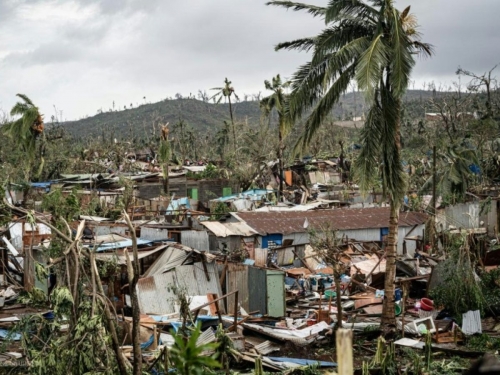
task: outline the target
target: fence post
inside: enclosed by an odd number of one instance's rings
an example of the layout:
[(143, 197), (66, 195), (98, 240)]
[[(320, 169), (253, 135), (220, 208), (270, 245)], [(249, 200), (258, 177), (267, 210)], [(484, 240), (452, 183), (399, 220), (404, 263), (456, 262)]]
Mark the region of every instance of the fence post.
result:
[(338, 375), (353, 375), (353, 359), (352, 336), (352, 331), (347, 329), (338, 329), (336, 333), (336, 347), (337, 353), (338, 371)]

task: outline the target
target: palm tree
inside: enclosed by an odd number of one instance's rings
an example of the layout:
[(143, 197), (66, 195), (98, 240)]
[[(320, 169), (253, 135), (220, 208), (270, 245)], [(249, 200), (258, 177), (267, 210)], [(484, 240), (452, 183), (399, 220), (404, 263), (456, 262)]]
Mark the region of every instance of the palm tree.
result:
[(218, 90), (218, 92), (211, 97), (215, 103), (219, 104), (223, 98), (228, 100), (230, 116), (232, 126), (233, 142), (233, 151), (236, 152), (236, 140), (235, 127), (231, 97), (234, 96), (239, 102), (239, 98), (236, 94), (234, 89), (231, 85), (232, 82), (227, 79), (227, 76), (224, 81), (224, 87), (213, 88), (210, 90)]
[(284, 139), (292, 128), (293, 122), (286, 108), (287, 94), (283, 91), (291, 84), (288, 82), (282, 82), (279, 74), (275, 77), (273, 77), (271, 83), (267, 80), (264, 82), (266, 90), (274, 92), (260, 101), (260, 106), (266, 116), (269, 117), (274, 109), (278, 115), (278, 142), (279, 140), (277, 155), (279, 166), (279, 176), (280, 176), (278, 200), (282, 199), (283, 195), (284, 168), (283, 161)]
[(292, 91), (289, 103), (289, 112), (293, 118), (298, 118), (306, 111), (312, 109), (305, 123), (305, 130), (298, 143), (299, 149), (306, 147), (315, 133), (354, 79), (363, 92), (370, 107), (362, 133), (362, 150), (356, 162), (357, 177), (363, 190), (368, 191), (380, 164), (382, 183), (390, 205), (389, 231), (386, 258), (385, 295), (381, 326), (386, 327), (395, 324), (394, 305), (394, 287), (399, 211), (406, 188), (404, 173), (401, 163), (400, 122), (401, 99), (408, 85), (416, 54), (430, 55), (432, 50), (430, 45), (420, 42), (416, 19), (410, 12), (410, 6), (400, 13), (394, 6), (394, 0), (331, 0), (326, 8), (284, 1), (273, 1), (268, 4), (296, 10), (306, 10), (314, 16), (323, 18), (327, 27), (317, 36), (279, 44), (276, 49), (295, 49), (313, 52), (311, 61), (300, 67), (292, 79)]
[(13, 116), (20, 116), (19, 118), (5, 125), (2, 129), (3, 133), (10, 138), (20, 146), (30, 159), (34, 158), (36, 142), (37, 137), (43, 133), (44, 128), (43, 115), (40, 114), (39, 110), (27, 96), (23, 94), (18, 94), (16, 95), (23, 100), (16, 103), (11, 110), (10, 115)]
[[(476, 150), (459, 145), (451, 145), (443, 152), (436, 153), (436, 185), (437, 192), (436, 196), (454, 196), (460, 199), (464, 199), (473, 179), (476, 175), (471, 167), (479, 165), (479, 161), (477, 155)], [(432, 188), (433, 176), (430, 176), (420, 189), (423, 192), (429, 192)]]

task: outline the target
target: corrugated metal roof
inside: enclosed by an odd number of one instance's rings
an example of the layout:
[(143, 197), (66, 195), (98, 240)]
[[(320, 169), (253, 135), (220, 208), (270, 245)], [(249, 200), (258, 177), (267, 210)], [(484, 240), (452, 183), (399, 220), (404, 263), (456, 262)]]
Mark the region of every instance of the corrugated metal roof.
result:
[(245, 222), (223, 223), (216, 221), (205, 221), (200, 223), (211, 231), (214, 235), (218, 237), (238, 236), (249, 237), (258, 233), (249, 226)]
[[(111, 261), (117, 260), (116, 261), (118, 265), (126, 265), (126, 257), (124, 251), (120, 249), (113, 252), (107, 253), (102, 253), (96, 254), (96, 260)], [(164, 250), (168, 245), (163, 245), (151, 250), (142, 251), (138, 250), (138, 259), (142, 259), (160, 251)], [(131, 251), (129, 254), (132, 262), (133, 260), (133, 255)]]
[[(374, 208), (350, 209), (339, 209), (298, 212), (245, 212), (233, 213), (232, 215), (244, 222), (260, 234), (263, 235), (275, 233), (287, 234), (305, 232), (312, 228), (320, 228), (326, 225), (333, 229), (341, 230), (358, 229), (384, 228), (389, 226), (390, 209), (387, 207), (378, 207)], [(399, 220), (399, 226), (410, 226), (422, 224), (425, 222), (428, 216), (426, 214), (417, 212), (401, 212)]]
[(192, 249), (177, 243), (173, 243), (168, 245), (163, 254), (159, 257), (156, 260), (149, 268), (145, 273), (143, 277), (153, 276), (151, 275), (160, 274), (166, 272), (178, 266), (182, 265), (185, 261), (191, 254)]

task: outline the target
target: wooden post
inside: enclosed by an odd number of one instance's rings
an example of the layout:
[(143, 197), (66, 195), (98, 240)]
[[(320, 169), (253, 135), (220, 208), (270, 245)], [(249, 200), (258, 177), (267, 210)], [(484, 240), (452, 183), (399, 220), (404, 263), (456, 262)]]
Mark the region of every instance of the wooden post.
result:
[(336, 346), (337, 352), (338, 372), (337, 370), (338, 375), (353, 375), (354, 371), (353, 368), (353, 361), (352, 338), (352, 331), (347, 329), (339, 328), (336, 333)]
[(239, 309), (238, 308), (238, 291), (236, 291), (235, 294), (234, 311), (234, 320), (233, 331), (236, 332), (237, 332), (238, 316)]

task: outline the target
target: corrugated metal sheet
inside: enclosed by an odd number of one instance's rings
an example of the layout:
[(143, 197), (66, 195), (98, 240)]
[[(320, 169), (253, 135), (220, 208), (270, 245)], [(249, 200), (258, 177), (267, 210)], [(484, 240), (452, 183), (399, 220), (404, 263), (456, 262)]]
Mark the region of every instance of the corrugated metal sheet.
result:
[(445, 229), (449, 229), (451, 227), (466, 229), (479, 228), (479, 216), (480, 208), (478, 202), (468, 202), (470, 203), (459, 204), (448, 206), (445, 209), (439, 210), (437, 217), (438, 223), (442, 224)]
[(467, 335), (471, 335), (477, 333), (482, 333), (482, 326), (480, 313), (479, 309), (474, 311), (468, 311), (467, 313), (463, 314), (463, 318), (462, 329), (463, 333)]
[(168, 229), (164, 228), (146, 227), (141, 227), (141, 232), (140, 237), (143, 239), (156, 241), (161, 240), (165, 240), (169, 238)]
[(196, 344), (197, 347), (217, 341), (216, 340), (216, 338), (214, 330), (211, 327), (209, 328), (203, 332), (201, 334), (198, 338)]
[(125, 235), (127, 227), (123, 226), (115, 226), (103, 225), (99, 225), (94, 227), (94, 232), (96, 236), (107, 235), (112, 233), (116, 233), (120, 234)]
[(294, 264), (293, 263), (293, 262), (295, 258), (295, 254), (293, 253), (294, 249), (294, 247), (286, 247), (288, 248), (278, 249), (273, 251), (276, 251), (277, 259), (277, 264), (281, 266)]
[(207, 251), (209, 250), (209, 244), (208, 233), (205, 231), (187, 230), (181, 232), (181, 243), (184, 245), (198, 250)]
[[(228, 294), (234, 291), (238, 290), (238, 301), (243, 308), (247, 311), (252, 311), (249, 307), (249, 280), (248, 271), (249, 267), (242, 264), (236, 263), (228, 263), (226, 274), (226, 290)], [(233, 313), (234, 311), (234, 297), (229, 297), (227, 301), (227, 306), (228, 312)], [(263, 293), (262, 289), (260, 292)]]
[(248, 267), (248, 273), (249, 300), (249, 311), (259, 311), (259, 313), (264, 315), (267, 314), (267, 291), (266, 280), (266, 272), (264, 269), (253, 267)]
[(175, 272), (178, 285), (184, 289), (188, 295), (192, 296), (199, 295), (206, 295), (209, 293), (214, 293), (221, 297), (222, 293), (219, 281), (217, 267), (215, 263), (207, 263), (206, 265), (210, 280), (207, 280), (202, 263), (201, 262), (191, 265), (187, 265), (176, 267)]
[(145, 273), (143, 277), (146, 277), (166, 272), (174, 268), (183, 264), (190, 255), (191, 251), (192, 250), (180, 244), (175, 243), (167, 246), (163, 254), (158, 258), (156, 260)]
[(159, 315), (175, 313), (175, 308), (174, 304), (177, 299), (171, 288), (176, 285), (175, 272), (167, 272), (169, 273), (157, 274), (151, 277), (143, 278), (138, 281), (137, 287), (137, 291), (140, 309), (141, 312), (147, 314), (157, 314)]
[(258, 353), (262, 355), (266, 355), (271, 353), (275, 351), (279, 351), (281, 347), (275, 344), (270, 341), (265, 341), (260, 344), (255, 346), (254, 348)]
[(218, 237), (239, 236), (248, 237), (257, 234), (253, 229), (243, 222), (223, 223), (215, 221), (205, 221), (200, 223), (204, 226)]
[[(326, 225), (338, 230), (373, 228), (383, 228), (388, 227), (390, 213), (390, 209), (385, 207), (377, 207), (373, 208), (320, 210), (315, 211), (295, 212), (240, 212), (233, 215), (243, 221), (261, 235), (278, 233), (285, 234), (305, 232), (309, 229), (316, 227), (319, 228)], [(427, 218), (427, 214), (416, 212), (402, 212), (400, 215), (399, 226), (411, 226), (424, 223)], [(307, 228), (303, 227), (307, 219), (308, 224)]]
[[(205, 295), (208, 293), (214, 293), (221, 297), (222, 293), (219, 282), (217, 267), (216, 263), (207, 263), (207, 269), (210, 277), (210, 281), (207, 280), (204, 272), (202, 263), (196, 263), (192, 265), (179, 266), (169, 272), (157, 274), (139, 280), (137, 287), (140, 309), (142, 313), (151, 314), (169, 314), (175, 312), (175, 306), (177, 299), (176, 295), (172, 292), (172, 287), (180, 288), (189, 296)], [(222, 312), (226, 310), (220, 305)]]
[[(126, 265), (126, 258), (124, 250), (117, 250), (110, 253), (102, 253), (96, 254), (96, 259), (106, 261), (116, 261), (118, 265)], [(167, 245), (163, 245), (154, 249), (145, 251), (138, 251), (138, 259), (142, 259), (163, 250), (167, 247)], [(133, 261), (133, 255), (131, 251), (129, 254), (132, 261)]]

